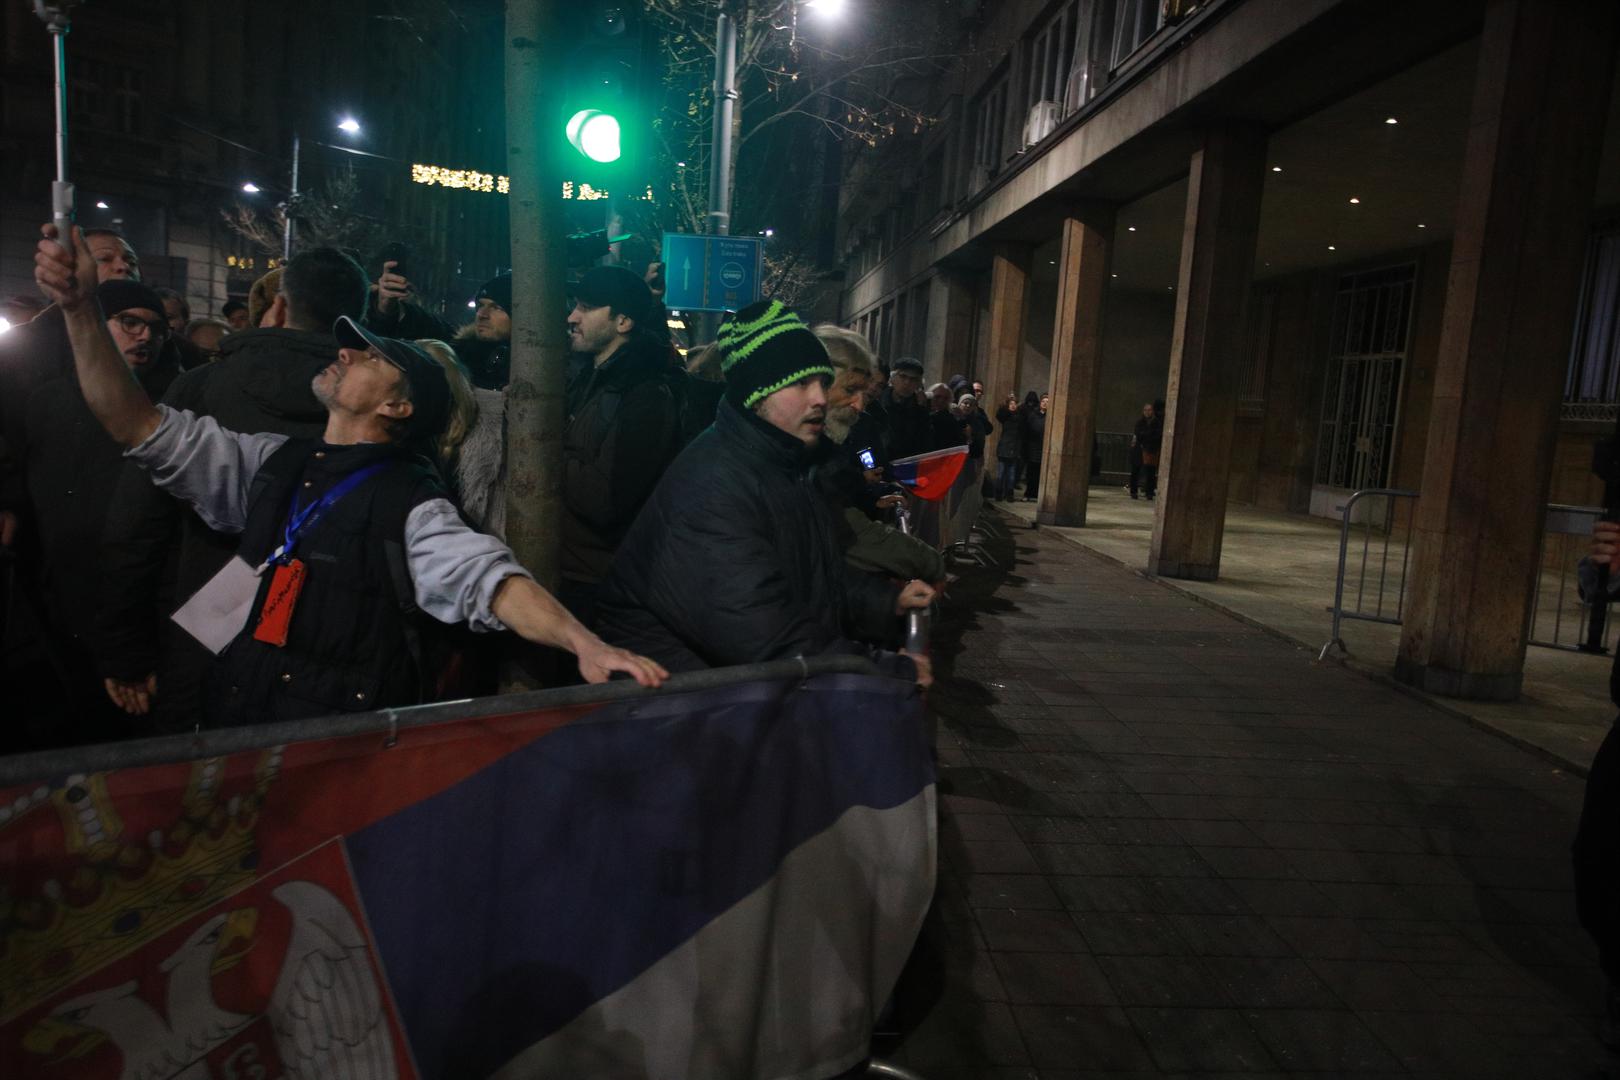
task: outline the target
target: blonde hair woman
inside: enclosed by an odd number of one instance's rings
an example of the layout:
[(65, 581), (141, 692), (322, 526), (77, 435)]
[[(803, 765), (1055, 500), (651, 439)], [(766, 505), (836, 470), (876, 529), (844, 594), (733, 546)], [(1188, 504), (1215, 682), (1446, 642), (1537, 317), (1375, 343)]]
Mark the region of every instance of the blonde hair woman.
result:
[(421, 339), (416, 342), (445, 368), (452, 395), (451, 417), (437, 448), (441, 465), (462, 509), (476, 527), (501, 539), (504, 535), (505, 429), (503, 392), (473, 387), (467, 371), (449, 345), (437, 339)]

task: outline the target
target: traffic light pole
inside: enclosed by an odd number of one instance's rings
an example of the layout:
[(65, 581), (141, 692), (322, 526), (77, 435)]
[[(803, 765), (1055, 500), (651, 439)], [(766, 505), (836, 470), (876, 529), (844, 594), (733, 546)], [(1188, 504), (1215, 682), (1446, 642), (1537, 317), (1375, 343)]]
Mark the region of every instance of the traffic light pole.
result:
[(736, 22), (723, 11), (717, 19), (714, 94), (714, 121), (711, 156), (709, 202), (709, 232), (714, 235), (728, 235), (731, 215), (731, 146), (735, 103), (739, 97), (736, 85)]

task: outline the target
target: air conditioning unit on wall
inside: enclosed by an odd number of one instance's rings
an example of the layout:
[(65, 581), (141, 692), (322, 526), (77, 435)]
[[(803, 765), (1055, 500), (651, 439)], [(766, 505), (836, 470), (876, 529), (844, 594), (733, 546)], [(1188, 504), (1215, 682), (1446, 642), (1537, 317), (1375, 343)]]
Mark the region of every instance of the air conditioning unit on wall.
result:
[(1055, 101), (1041, 101), (1034, 105), (1031, 110), (1023, 132), (1023, 147), (1027, 148), (1036, 145), (1053, 132), (1063, 116), (1063, 104)]

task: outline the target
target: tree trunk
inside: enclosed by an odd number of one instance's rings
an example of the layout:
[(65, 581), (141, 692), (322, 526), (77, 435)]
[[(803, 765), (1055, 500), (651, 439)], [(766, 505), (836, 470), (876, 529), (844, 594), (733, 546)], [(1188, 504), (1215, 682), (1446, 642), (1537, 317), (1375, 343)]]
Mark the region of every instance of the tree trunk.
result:
[[(566, 252), (559, 164), (548, 145), (558, 113), (556, 72), (560, 71), (556, 6), (562, 0), (507, 0), (505, 60), (510, 224), (513, 297), (510, 382), (506, 392), (507, 540), (520, 561), (550, 591), (557, 588), (561, 522), (561, 450), (564, 421), (564, 387), (567, 346), (559, 331), (566, 290)], [(527, 679), (508, 674), (505, 689), (522, 689)]]

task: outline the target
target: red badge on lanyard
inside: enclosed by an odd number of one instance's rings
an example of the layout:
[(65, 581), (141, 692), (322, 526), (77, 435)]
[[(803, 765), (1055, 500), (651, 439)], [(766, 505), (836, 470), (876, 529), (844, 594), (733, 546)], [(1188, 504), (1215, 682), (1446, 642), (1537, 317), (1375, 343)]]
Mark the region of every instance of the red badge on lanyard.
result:
[(278, 647), (286, 647), (291, 617), (306, 576), (306, 568), (302, 561), (293, 559), (286, 563), (275, 565), (271, 583), (253, 635), (255, 640)]
[(303, 508), (296, 497), (284, 533), (284, 542), (270, 557), (267, 564), (275, 568), (253, 635), (254, 640), (277, 647), (286, 647), (293, 612), (307, 574), (306, 564), (292, 556), (292, 551), (302, 534), (316, 525), (334, 505), (368, 478), (388, 467), (390, 462), (383, 461), (361, 468), (345, 476), (314, 504)]

